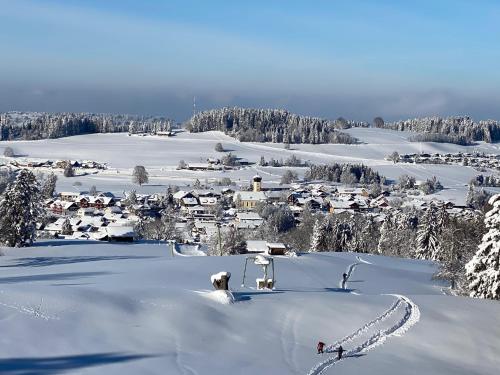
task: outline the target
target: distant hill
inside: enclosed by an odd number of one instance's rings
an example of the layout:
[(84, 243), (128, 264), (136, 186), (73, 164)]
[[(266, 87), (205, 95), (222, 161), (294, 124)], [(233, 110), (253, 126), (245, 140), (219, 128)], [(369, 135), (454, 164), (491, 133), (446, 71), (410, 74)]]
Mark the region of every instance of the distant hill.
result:
[(190, 132), (200, 132), (218, 130), (243, 141), (286, 143), (294, 144), (303, 143), (317, 144), (324, 143), (337, 143), (348, 144), (357, 143), (357, 139), (338, 130), (358, 126), (368, 127), (368, 123), (352, 122), (340, 118), (334, 121), (315, 117), (302, 116), (280, 109), (257, 109), (232, 107), (217, 109), (197, 113), (187, 122), (186, 127)]
[(483, 120), (478, 122), (473, 120), (469, 117), (463, 117), (457, 116), (455, 117), (429, 117), (403, 120), (390, 123), (375, 122), (376, 127), (395, 130), (444, 135), (463, 139), (467, 142), (472, 143), (475, 141), (484, 141), (490, 143), (500, 142), (500, 122), (493, 120)]
[(161, 117), (143, 116), (108, 114), (76, 113), (55, 113), (33, 112), (8, 112), (4, 113), (0, 113), (0, 140), (33, 140), (62, 137), (93, 133), (105, 133), (128, 132), (132, 133), (143, 132), (154, 132), (168, 130), (172, 127), (172, 121)]

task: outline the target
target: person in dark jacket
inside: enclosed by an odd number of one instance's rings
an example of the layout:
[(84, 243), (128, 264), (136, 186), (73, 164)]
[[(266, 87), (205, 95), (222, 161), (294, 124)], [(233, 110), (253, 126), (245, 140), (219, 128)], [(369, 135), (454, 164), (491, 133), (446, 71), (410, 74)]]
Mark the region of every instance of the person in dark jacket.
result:
[(325, 343), (324, 343), (320, 341), (319, 343), (318, 341), (317, 348), (317, 352), (318, 354), (322, 354), (324, 353), (324, 349)]
[(347, 281), (348, 277), (347, 273), (343, 273), (342, 278), (342, 289), (345, 289), (345, 285)]
[(344, 350), (342, 346), (340, 345), (338, 349), (337, 350), (338, 355), (337, 358), (338, 360), (342, 359), (342, 357)]

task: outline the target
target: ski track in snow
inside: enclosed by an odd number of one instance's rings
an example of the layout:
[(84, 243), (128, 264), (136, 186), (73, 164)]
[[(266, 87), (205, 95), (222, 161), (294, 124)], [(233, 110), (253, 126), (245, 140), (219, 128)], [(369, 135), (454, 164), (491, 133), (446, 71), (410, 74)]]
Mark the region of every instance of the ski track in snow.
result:
[(198, 374), (195, 370), (188, 366), (181, 360), (180, 353), (182, 353), (182, 349), (180, 344), (178, 338), (175, 338), (175, 351), (174, 355), (175, 359), (175, 363), (178, 369), (180, 374), (185, 375), (198, 375)]
[[(351, 334), (348, 335), (333, 344), (328, 346), (325, 350), (326, 353), (331, 353), (339, 346), (353, 341), (361, 336), (373, 327), (387, 320), (395, 314), (402, 307), (404, 307), (404, 315), (394, 325), (384, 330), (379, 330), (358, 346), (344, 353), (342, 360), (346, 358), (367, 352), (384, 343), (387, 338), (395, 336), (400, 337), (420, 320), (420, 311), (417, 305), (406, 296), (395, 294), (386, 294), (396, 297), (396, 300), (390, 308)], [(323, 374), (326, 370), (340, 361), (335, 355), (316, 365), (309, 371), (308, 375), (318, 375)], [(347, 281), (355, 269), (360, 263), (373, 264), (365, 261), (358, 256), (357, 259), (359, 261), (348, 266), (347, 273)], [(342, 279), (339, 284), (342, 285)]]
[[(285, 316), (282, 327), (281, 334), (281, 345), (284, 358), (285, 362), (291, 373), (300, 374), (300, 369), (296, 359), (297, 345), (297, 322), (302, 318), (303, 310), (298, 315), (294, 310), (290, 310)], [(292, 337), (289, 340), (290, 344), (287, 344), (285, 337), (285, 335), (290, 332)]]

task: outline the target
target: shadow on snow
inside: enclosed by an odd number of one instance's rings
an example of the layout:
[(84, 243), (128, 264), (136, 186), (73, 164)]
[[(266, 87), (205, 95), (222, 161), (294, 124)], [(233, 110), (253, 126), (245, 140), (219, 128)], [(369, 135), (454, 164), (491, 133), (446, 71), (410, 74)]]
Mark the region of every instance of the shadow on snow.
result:
[(69, 280), (88, 277), (107, 275), (112, 274), (108, 272), (76, 272), (74, 273), (60, 273), (44, 274), (32, 275), (20, 276), (6, 277), (0, 278), (0, 284), (11, 284), (23, 282), (51, 281), (64, 280)]
[(41, 267), (55, 265), (63, 265), (67, 264), (80, 263), (101, 261), (116, 260), (139, 259), (146, 259), (159, 258), (154, 256), (75, 256), (73, 257), (35, 257), (19, 258), (16, 263), (5, 265), (0, 266), (0, 268), (19, 267)]
[(78, 369), (136, 360), (152, 357), (151, 355), (139, 355), (115, 353), (98, 353), (96, 354), (89, 354), (69, 356), (51, 357), (47, 357), (43, 358), (37, 357), (14, 358), (0, 359), (0, 373), (6, 375), (41, 375), (56, 374)]

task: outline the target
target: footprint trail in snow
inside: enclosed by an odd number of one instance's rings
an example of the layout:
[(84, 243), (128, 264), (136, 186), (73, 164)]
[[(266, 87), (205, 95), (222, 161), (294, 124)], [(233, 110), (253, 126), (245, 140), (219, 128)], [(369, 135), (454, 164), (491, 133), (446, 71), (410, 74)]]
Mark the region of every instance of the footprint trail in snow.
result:
[[(331, 353), (341, 345), (357, 343), (359, 344), (352, 349), (345, 351), (342, 359), (360, 355), (371, 350), (384, 343), (387, 338), (395, 336), (401, 336), (415, 324), (420, 320), (420, 312), (418, 306), (406, 296), (394, 294), (389, 295), (396, 297), (395, 302), (384, 312), (352, 333), (348, 335), (326, 348), (325, 353)], [(324, 374), (327, 369), (339, 362), (337, 354), (315, 365), (308, 373), (308, 375), (317, 375)], [(361, 264), (373, 264), (362, 259), (358, 255), (356, 263), (350, 264), (346, 271), (347, 277), (347, 282), (357, 266)], [(387, 325), (387, 321), (391, 320), (400, 313), (403, 316), (394, 323)], [(341, 279), (340, 285), (343, 284)]]

